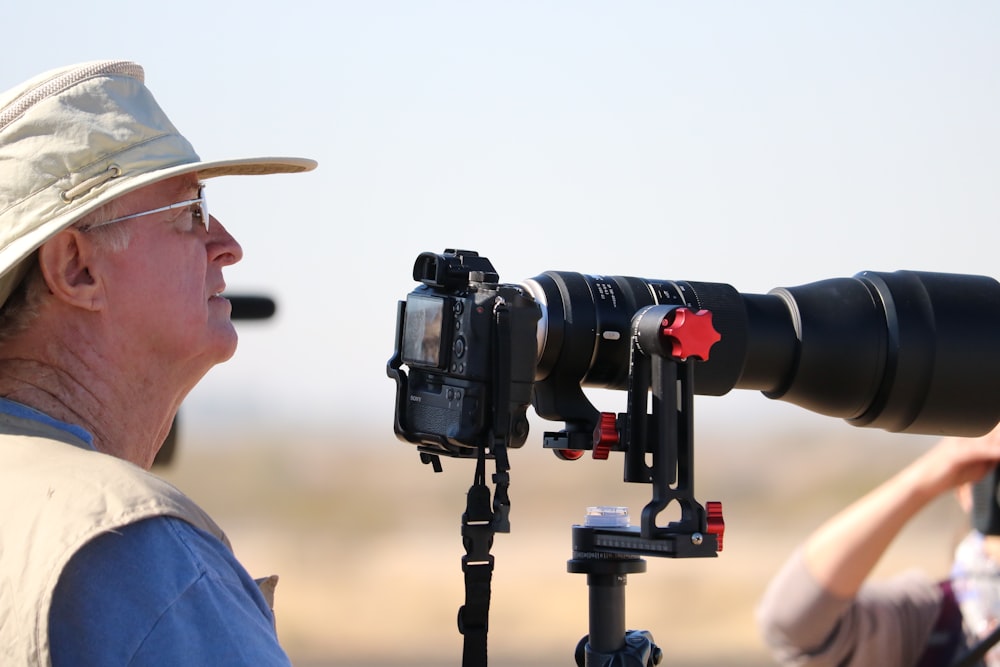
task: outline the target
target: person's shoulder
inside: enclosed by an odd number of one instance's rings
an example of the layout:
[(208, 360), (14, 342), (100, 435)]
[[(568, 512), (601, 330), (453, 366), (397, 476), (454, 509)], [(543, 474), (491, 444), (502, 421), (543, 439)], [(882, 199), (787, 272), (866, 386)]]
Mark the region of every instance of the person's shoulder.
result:
[(66, 567), (60, 581), (61, 586), (74, 578), (81, 578), (81, 583), (98, 582), (118, 588), (140, 586), (145, 589), (157, 588), (166, 596), (179, 594), (195, 580), (202, 576), (212, 563), (226, 559), (227, 548), (216, 538), (185, 521), (171, 516), (155, 516), (102, 533), (77, 550)]

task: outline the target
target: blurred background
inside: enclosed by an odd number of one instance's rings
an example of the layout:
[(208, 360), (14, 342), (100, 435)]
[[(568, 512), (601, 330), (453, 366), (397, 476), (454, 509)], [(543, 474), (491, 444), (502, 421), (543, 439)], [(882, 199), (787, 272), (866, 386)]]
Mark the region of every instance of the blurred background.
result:
[[(384, 371), (394, 343), (396, 302), (412, 289), (411, 267), (418, 252), (471, 248), (490, 258), (505, 282), (518, 282), (549, 269), (727, 283), (749, 294), (870, 270), (912, 269), (994, 275), (1000, 205), (1000, 44), (1000, 6), (987, 2), (784, 2), (404, 1), (173, 2), (167, 5), (109, 0), (98, 7), (59, 0), (5, 8), (7, 57), (0, 67), (0, 89), (44, 70), (84, 60), (125, 57), (145, 66), (148, 84), (173, 120), (206, 158), (301, 154), (321, 162), (310, 175), (216, 179), (209, 184), (212, 210), (242, 242), (246, 259), (226, 273), (231, 293), (272, 296), (279, 308), (271, 320), (240, 323), (241, 347), (234, 359), (210, 373), (182, 407), (177, 457), (163, 473), (205, 506), (229, 532), (238, 554), (256, 576), (279, 572), (278, 627), (290, 655), (299, 665), (461, 664), (461, 640), (454, 619), (462, 600), (460, 518), (473, 467), (447, 460), (436, 475), (391, 433), (395, 386)], [(647, 573), (630, 577), (627, 592), (628, 625), (651, 630), (671, 665), (769, 664), (753, 625), (753, 605), (773, 571), (815, 524), (929, 446), (929, 439), (860, 429), (745, 391), (695, 400), (698, 499), (723, 501), (727, 522), (726, 549), (717, 560), (650, 562)], [(491, 662), (514, 665), (568, 664), (588, 622), (585, 578), (566, 573), (571, 526), (590, 504), (628, 505), (636, 512), (648, 499), (648, 488), (621, 483), (621, 460), (560, 462), (539, 446), (546, 425), (535, 419), (527, 445), (512, 455), (512, 533), (497, 537), (490, 638)], [(909, 527), (879, 573), (912, 565), (942, 572), (957, 529), (952, 505), (944, 500)], [(623, 411), (624, 395), (595, 395), (599, 409)]]

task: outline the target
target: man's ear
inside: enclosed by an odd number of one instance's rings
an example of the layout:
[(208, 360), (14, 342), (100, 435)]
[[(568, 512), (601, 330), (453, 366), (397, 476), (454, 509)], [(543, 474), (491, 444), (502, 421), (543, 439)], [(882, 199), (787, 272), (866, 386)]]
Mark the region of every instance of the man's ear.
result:
[(102, 292), (100, 283), (92, 270), (95, 257), (94, 244), (81, 230), (70, 228), (59, 233), (39, 248), (39, 264), (45, 281), (50, 292), (59, 299), (69, 304), (89, 310), (97, 310), (100, 306)]

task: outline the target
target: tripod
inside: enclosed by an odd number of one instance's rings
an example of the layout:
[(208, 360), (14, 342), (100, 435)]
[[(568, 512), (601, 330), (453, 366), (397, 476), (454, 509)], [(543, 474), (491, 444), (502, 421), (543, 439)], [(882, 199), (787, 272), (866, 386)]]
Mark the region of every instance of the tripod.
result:
[[(693, 359), (707, 360), (709, 348), (720, 338), (711, 323), (711, 313), (673, 306), (649, 306), (633, 316), (626, 414), (596, 414), (594, 433), (545, 433), (544, 445), (566, 460), (581, 458), (583, 451), (565, 448), (568, 442), (587, 442), (595, 458), (606, 459), (612, 450), (625, 452), (625, 481), (652, 484), (652, 500), (642, 509), (640, 526), (630, 526), (627, 521), (588, 521), (586, 525), (573, 527), (573, 557), (568, 563), (569, 572), (587, 574), (589, 591), (589, 634), (579, 643), (576, 653), (578, 667), (648, 667), (659, 663), (663, 654), (646, 631), (626, 631), (624, 588), (628, 575), (646, 571), (644, 556), (683, 558), (716, 556), (722, 548), (724, 525), (720, 503), (699, 504), (693, 496)], [(508, 464), (505, 432), (497, 434), (489, 453), (497, 463), (496, 492), (492, 508), (485, 473), (486, 448), (478, 448), (475, 480), (468, 494), (462, 534), (467, 553), (462, 562), (466, 581), (466, 602), (459, 612), (459, 630), (465, 637), (462, 667), (485, 667), (491, 580), (494, 560), (489, 552), (495, 532), (509, 532)], [(680, 508), (681, 518), (662, 527), (656, 523), (661, 512), (675, 501)], [(437, 454), (422, 452), (421, 459), (440, 470)], [(651, 414), (647, 412), (651, 394)]]
[[(596, 520), (572, 527), (573, 558), (567, 562), (568, 572), (587, 574), (589, 605), (589, 634), (579, 642), (575, 656), (578, 667), (647, 667), (659, 664), (663, 654), (646, 631), (627, 631), (625, 621), (625, 587), (628, 575), (647, 571), (643, 556), (678, 557), (715, 557), (722, 548), (724, 528), (721, 503), (709, 502), (704, 507), (695, 500), (693, 492), (693, 367), (689, 357), (707, 359), (708, 349), (718, 338), (707, 313), (662, 306), (642, 310), (633, 319), (634, 342), (630, 359), (628, 412), (618, 415), (602, 414), (593, 439), (594, 457), (604, 459), (611, 450), (625, 452), (625, 481), (651, 483), (653, 499), (642, 510), (640, 527), (630, 527), (627, 514), (598, 512)], [(658, 515), (673, 501), (680, 506), (681, 518), (662, 527), (657, 525)], [(647, 395), (652, 393), (652, 414), (647, 414)], [(563, 454), (567, 458), (578, 458), (578, 454)]]
[(589, 634), (582, 639), (577, 647), (575, 657), (578, 667), (594, 667), (614, 664), (623, 666), (647, 667), (647, 664), (658, 665), (663, 654), (652, 642), (652, 637), (646, 634), (641, 642), (629, 644), (625, 620), (625, 589), (627, 574), (646, 572), (646, 561), (636, 555), (608, 559), (575, 557), (569, 561), (567, 567), (569, 572), (586, 574), (589, 594)]

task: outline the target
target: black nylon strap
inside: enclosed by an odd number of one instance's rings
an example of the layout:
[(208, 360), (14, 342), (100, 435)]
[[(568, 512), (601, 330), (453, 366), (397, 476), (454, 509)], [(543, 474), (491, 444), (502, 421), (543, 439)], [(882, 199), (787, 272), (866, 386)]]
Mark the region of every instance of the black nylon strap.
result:
[(463, 516), (462, 533), (466, 554), (462, 560), (465, 583), (465, 603), (458, 612), (458, 629), (464, 637), (463, 667), (487, 667), (488, 619), (494, 558), (490, 553), (495, 532), (510, 532), (509, 470), (507, 447), (510, 429), (510, 313), (504, 302), (500, 299), (495, 305), (494, 315), (497, 332), (497, 343), (493, 360), (493, 415), (491, 455), (495, 460), (496, 471), (492, 478), (496, 488), (491, 508), (490, 490), (486, 485), (486, 447), (478, 447), (475, 480), (468, 493), (466, 510)]
[(490, 553), (494, 536), (493, 515), (491, 508), (490, 490), (485, 483), (485, 452), (481, 449), (479, 453), (475, 479), (467, 495), (467, 504), (462, 523), (462, 534), (466, 555), (461, 559), (465, 582), (465, 603), (460, 609), (458, 615), (458, 626), (460, 633), (464, 636), (463, 667), (487, 667), (487, 637), (492, 573), (495, 559)]
[(474, 565), (465, 569), (466, 603), (459, 609), (458, 620), (459, 631), (464, 635), (463, 654), (463, 667), (487, 667), (487, 647), (488, 615), (491, 591), (492, 565)]

